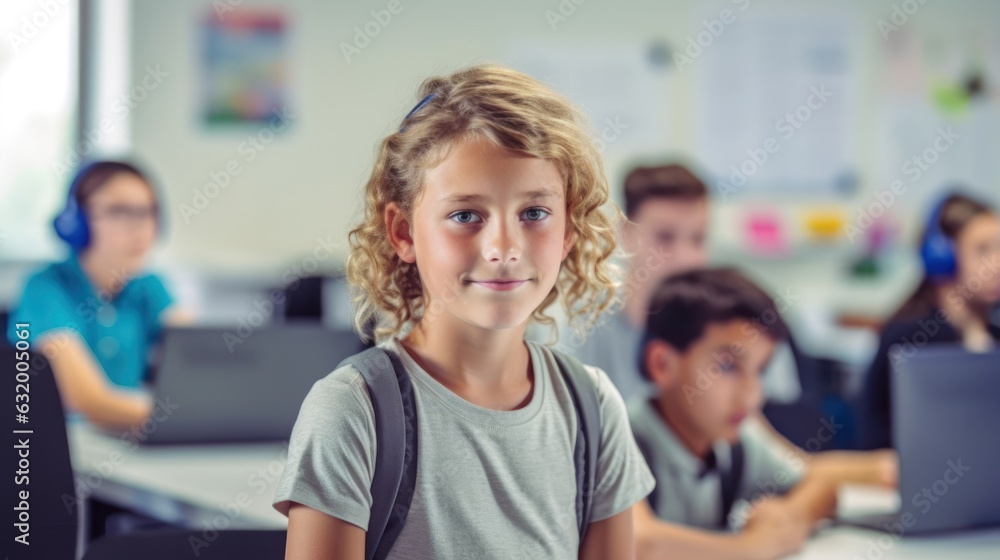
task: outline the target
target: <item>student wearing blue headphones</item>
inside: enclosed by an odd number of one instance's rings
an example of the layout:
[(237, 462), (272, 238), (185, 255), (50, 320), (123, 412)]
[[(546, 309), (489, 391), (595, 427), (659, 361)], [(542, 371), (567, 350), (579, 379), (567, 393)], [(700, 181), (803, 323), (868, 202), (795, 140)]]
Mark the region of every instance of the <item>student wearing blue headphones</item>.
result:
[(956, 192), (945, 196), (934, 208), (922, 239), (920, 255), (926, 273), (916, 289), (884, 326), (878, 350), (865, 378), (860, 407), (862, 424), (860, 445), (867, 449), (891, 447), (890, 368), (889, 348), (895, 344), (916, 347), (937, 343), (961, 343), (971, 351), (987, 351), (1000, 339), (1000, 329), (995, 312), (1000, 301), (1000, 219), (996, 211), (982, 202)]
[(46, 356), (58, 383), (65, 406), (104, 427), (133, 427), (149, 417), (152, 409), (149, 397), (140, 391), (149, 352), (172, 301), (159, 278), (140, 272), (161, 225), (157, 196), (147, 176), (128, 162), (98, 161), (81, 167), (72, 181), (65, 208), (54, 220), (55, 233), (71, 247), (71, 254), (66, 260), (48, 266), (30, 277), (10, 321), (8, 339), (16, 341), (15, 325), (30, 332), (29, 342)]

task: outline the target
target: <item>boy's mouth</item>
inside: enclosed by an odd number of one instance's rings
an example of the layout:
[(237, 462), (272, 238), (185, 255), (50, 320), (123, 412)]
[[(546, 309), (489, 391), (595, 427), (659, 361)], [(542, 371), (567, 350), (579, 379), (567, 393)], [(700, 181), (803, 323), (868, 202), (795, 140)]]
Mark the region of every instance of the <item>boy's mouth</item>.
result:
[(473, 281), (473, 283), (487, 288), (492, 290), (501, 291), (505, 291), (512, 290), (525, 283), (527, 280), (501, 279), (490, 279), (492, 280)]

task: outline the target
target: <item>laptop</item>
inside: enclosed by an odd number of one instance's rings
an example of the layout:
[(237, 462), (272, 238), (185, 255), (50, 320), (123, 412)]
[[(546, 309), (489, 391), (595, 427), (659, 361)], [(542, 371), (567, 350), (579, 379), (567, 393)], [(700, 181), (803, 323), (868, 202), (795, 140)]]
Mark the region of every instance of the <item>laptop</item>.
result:
[(153, 395), (157, 406), (151, 419), (133, 436), (141, 444), (181, 444), (288, 440), (302, 402), (314, 383), (334, 370), (343, 359), (364, 349), (364, 345), (356, 333), (349, 329), (330, 330), (317, 323), (291, 324), (258, 326), (249, 333), (239, 333), (233, 328), (186, 327), (164, 329), (160, 361), (155, 371)]
[(899, 482), (900, 510), (886, 514), (839, 520), (847, 524), (907, 535), (959, 530), (1000, 525), (1000, 449), (997, 431), (1000, 427), (1000, 351), (970, 354), (959, 346), (939, 345), (907, 350), (897, 345), (890, 349), (893, 431), (894, 443), (899, 455), (900, 469)]

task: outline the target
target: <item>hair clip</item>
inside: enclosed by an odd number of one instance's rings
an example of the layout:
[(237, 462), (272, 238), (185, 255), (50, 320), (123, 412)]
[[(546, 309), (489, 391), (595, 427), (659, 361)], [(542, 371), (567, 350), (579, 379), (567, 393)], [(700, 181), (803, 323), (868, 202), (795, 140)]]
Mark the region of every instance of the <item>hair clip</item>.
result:
[(437, 95), (435, 93), (431, 93), (426, 96), (415, 106), (414, 106), (404, 118), (403, 121), (403, 126), (402, 124), (398, 132), (404, 132), (406, 129), (405, 123), (410, 117), (421, 109), (425, 105)]

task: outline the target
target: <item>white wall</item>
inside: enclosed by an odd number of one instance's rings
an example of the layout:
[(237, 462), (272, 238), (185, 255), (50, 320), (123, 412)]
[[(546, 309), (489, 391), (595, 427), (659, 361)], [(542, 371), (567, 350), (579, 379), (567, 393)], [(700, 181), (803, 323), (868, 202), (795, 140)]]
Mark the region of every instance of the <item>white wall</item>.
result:
[[(662, 40), (676, 48), (700, 29), (700, 15), (733, 4), (718, 1), (712, 9), (692, 0), (619, 2), (588, 0), (553, 31), (544, 12), (559, 9), (557, 0), (508, 0), (503, 2), (401, 1), (403, 10), (348, 64), (337, 45), (352, 40), (355, 28), (373, 19), (369, 11), (386, 9), (387, 0), (332, 2), (297, 0), (284, 2), (293, 23), (291, 80), (293, 127), (247, 164), (236, 150), (248, 133), (204, 129), (197, 117), (199, 21), (207, 15), (208, 2), (185, 0), (175, 2), (138, 2), (134, 5), (131, 58), (133, 83), (141, 79), (149, 65), (170, 73), (132, 113), (132, 136), (136, 153), (153, 168), (166, 188), (171, 208), (170, 237), (165, 249), (168, 262), (212, 269), (272, 270), (287, 266), (314, 249), (318, 238), (333, 238), (345, 252), (348, 227), (357, 220), (361, 190), (378, 140), (396, 125), (414, 103), (416, 87), (424, 77), (483, 60), (499, 59), (518, 41), (564, 41), (568, 44)], [(877, 185), (879, 86), (884, 70), (882, 40), (875, 22), (892, 14), (892, 2), (854, 0), (848, 3), (859, 25), (857, 138), (854, 143), (863, 187), (854, 204), (866, 203)], [(926, 2), (908, 25), (938, 29), (961, 28), (969, 37), (993, 36), (1000, 11), (1000, 2)], [(668, 155), (691, 156), (693, 130), (691, 73), (672, 72), (669, 81)], [(843, 269), (841, 258), (812, 262), (805, 256), (776, 267), (772, 284), (834, 282)], [(242, 170), (204, 212), (185, 223), (177, 210), (179, 203), (191, 203), (194, 188), (201, 188), (232, 159), (241, 162)], [(901, 296), (899, 286), (911, 281), (916, 269), (905, 260), (902, 271), (882, 283), (882, 291), (871, 297), (887, 309)], [(713, 228), (725, 254), (725, 240), (738, 234), (727, 208), (719, 208)], [(750, 6), (842, 5), (846, 2), (759, 1)], [(613, 158), (608, 161), (609, 174), (616, 190), (626, 162)], [(753, 264), (766, 273), (768, 263)], [(719, 259), (740, 260), (739, 254)]]

